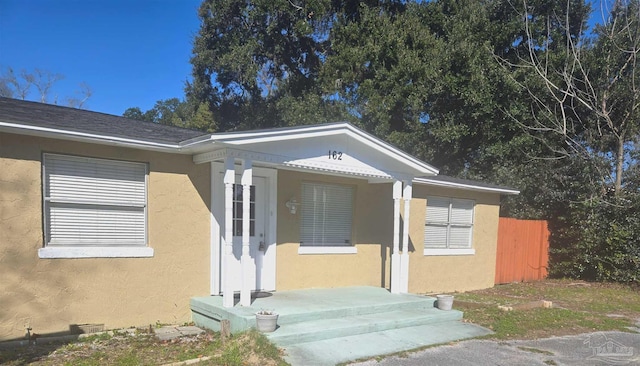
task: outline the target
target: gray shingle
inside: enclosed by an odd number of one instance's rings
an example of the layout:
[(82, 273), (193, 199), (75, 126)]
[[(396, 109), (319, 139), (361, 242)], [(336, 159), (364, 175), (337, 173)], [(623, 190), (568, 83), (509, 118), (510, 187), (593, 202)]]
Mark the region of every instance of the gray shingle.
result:
[(112, 137), (132, 139), (150, 142), (176, 144), (183, 141), (205, 135), (207, 133), (171, 126), (161, 125), (156, 123), (134, 120), (112, 115), (72, 108), (0, 97), (0, 122), (6, 122), (53, 129), (93, 134)]

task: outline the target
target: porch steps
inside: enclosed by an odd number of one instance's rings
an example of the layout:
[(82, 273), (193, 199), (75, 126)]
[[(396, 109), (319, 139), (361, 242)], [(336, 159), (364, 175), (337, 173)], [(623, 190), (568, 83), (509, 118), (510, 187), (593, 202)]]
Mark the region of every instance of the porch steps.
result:
[(451, 311), (443, 312), (431, 307), (431, 309), (389, 311), (322, 319), (286, 324), (282, 324), (275, 332), (266, 334), (268, 338), (279, 346), (286, 346), (294, 344), (349, 336), (383, 331), (387, 330), (452, 321), (461, 320), (462, 313), (458, 311)]
[[(489, 330), (472, 324), (455, 321), (441, 323), (415, 326), (349, 336), (283, 346), (286, 361), (295, 366), (317, 366), (334, 365), (362, 359), (368, 359), (377, 356), (387, 355), (455, 341), (490, 334)], [(450, 364), (456, 364), (455, 359)]]
[(287, 361), (293, 365), (332, 365), (361, 358), (398, 352), (488, 334), (488, 330), (462, 321), (462, 312), (456, 310), (442, 311), (434, 307), (435, 298), (408, 294), (391, 294), (385, 289), (373, 287), (351, 287), (331, 289), (314, 289), (278, 292), (253, 299), (251, 306), (227, 308), (222, 307), (222, 298), (218, 296), (191, 298), (192, 319), (197, 325), (218, 331), (220, 319), (229, 319), (232, 333), (255, 327), (255, 312), (262, 309), (275, 311), (279, 314), (277, 331), (265, 335), (274, 343), (285, 350)]

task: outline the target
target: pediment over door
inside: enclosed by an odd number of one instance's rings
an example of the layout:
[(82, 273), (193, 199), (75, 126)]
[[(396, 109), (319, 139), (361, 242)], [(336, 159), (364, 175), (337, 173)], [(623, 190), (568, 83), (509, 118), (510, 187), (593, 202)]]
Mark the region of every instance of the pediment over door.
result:
[[(250, 159), (257, 163), (261, 162), (267, 165), (281, 166), (285, 168), (321, 171), (333, 174), (359, 176), (374, 180), (403, 179), (411, 179), (415, 177), (437, 175), (436, 169), (387, 143), (363, 132), (348, 124), (339, 124), (332, 129), (328, 128), (319, 130), (299, 128), (283, 133), (272, 135), (260, 132), (237, 134), (226, 134), (211, 146), (218, 148), (210, 152), (196, 155), (194, 159), (197, 163), (220, 160), (228, 156), (240, 159)], [(327, 125), (315, 126), (322, 127)]]

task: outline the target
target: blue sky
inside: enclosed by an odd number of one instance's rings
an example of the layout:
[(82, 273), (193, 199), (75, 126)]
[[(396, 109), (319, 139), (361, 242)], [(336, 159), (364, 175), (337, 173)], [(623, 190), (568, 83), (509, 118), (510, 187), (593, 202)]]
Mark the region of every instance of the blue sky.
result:
[[(157, 100), (184, 96), (184, 84), (191, 74), (190, 56), (193, 37), (199, 29), (197, 10), (200, 0), (0, 0), (0, 69), (4, 72), (8, 66), (17, 71), (24, 69), (30, 73), (37, 68), (64, 75), (64, 79), (56, 83), (50, 99), (57, 95), (61, 105), (67, 97), (78, 97), (79, 84), (84, 82), (92, 88), (94, 94), (83, 108), (106, 113), (121, 115), (127, 108), (137, 106), (144, 110), (150, 109)], [(593, 10), (600, 10), (597, 4)]]
[(75, 97), (81, 82), (87, 83), (94, 93), (85, 106), (86, 109), (120, 115), (129, 107), (138, 106), (144, 110), (150, 109), (157, 100), (184, 96), (183, 85), (191, 73), (190, 57), (193, 36), (198, 30), (197, 8), (202, 0), (75, 0), (0, 0), (0, 67), (3, 71), (10, 67), (17, 71), (24, 69), (28, 71), (38, 68), (65, 75), (64, 79), (56, 83), (53, 92), (58, 95), (61, 105), (66, 97)]

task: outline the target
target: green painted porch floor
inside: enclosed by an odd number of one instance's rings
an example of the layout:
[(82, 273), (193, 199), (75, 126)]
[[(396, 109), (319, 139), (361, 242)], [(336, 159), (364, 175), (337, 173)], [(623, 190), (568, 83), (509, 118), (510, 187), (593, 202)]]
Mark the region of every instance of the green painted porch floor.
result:
[(487, 329), (461, 321), (462, 313), (456, 310), (442, 311), (434, 307), (435, 298), (409, 294), (391, 294), (386, 289), (374, 287), (348, 287), (329, 289), (310, 289), (257, 294), (249, 307), (236, 306), (224, 309), (221, 296), (191, 298), (192, 320), (199, 326), (219, 331), (220, 320), (229, 319), (233, 333), (255, 327), (255, 312), (262, 310), (273, 310), (279, 314), (278, 327), (275, 332), (266, 334), (270, 340), (286, 351), (285, 359), (293, 365), (333, 365), (358, 359), (399, 352), (426, 346), (485, 335), (491, 333)]

